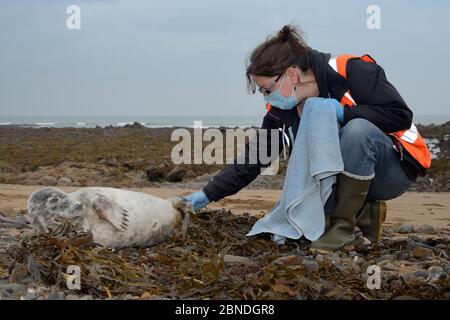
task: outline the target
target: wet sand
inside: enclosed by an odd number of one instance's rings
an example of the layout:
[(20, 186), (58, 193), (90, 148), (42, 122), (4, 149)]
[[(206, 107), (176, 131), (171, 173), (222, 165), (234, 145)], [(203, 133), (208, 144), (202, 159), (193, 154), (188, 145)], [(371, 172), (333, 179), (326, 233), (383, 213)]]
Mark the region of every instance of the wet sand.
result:
[[(393, 200), (387, 201), (388, 211), (386, 226), (409, 223), (414, 226), (418, 226), (426, 224), (438, 228), (450, 228), (450, 193), (425, 193), (408, 192)], [(243, 190), (237, 194), (226, 198), (218, 202), (208, 205), (208, 209), (216, 209), (225, 208), (236, 214), (249, 213), (258, 216), (263, 215), (269, 211), (279, 199), (281, 192), (280, 190)], [(43, 186), (30, 186), (6, 184), (0, 184), (0, 212), (6, 215), (11, 216), (15, 215), (18, 211), (26, 209), (27, 199), (32, 192)], [(185, 195), (198, 190), (188, 189), (141, 188), (126, 188), (128, 189), (152, 194), (163, 198), (167, 198), (176, 195)], [(60, 187), (66, 192), (73, 192), (80, 187)]]

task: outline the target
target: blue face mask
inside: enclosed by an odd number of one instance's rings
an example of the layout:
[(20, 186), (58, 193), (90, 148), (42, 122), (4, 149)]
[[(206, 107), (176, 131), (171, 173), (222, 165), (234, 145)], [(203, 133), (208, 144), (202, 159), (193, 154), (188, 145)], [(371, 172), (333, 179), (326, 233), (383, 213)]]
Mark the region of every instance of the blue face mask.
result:
[[(275, 107), (284, 110), (290, 110), (296, 106), (299, 102), (297, 97), (295, 96), (294, 91), (294, 87), (293, 87), (291, 95), (289, 97), (285, 97), (281, 94), (280, 89), (275, 90), (264, 98), (266, 102)], [(280, 88), (282, 87), (285, 76), (284, 76), (281, 85), (280, 83)]]

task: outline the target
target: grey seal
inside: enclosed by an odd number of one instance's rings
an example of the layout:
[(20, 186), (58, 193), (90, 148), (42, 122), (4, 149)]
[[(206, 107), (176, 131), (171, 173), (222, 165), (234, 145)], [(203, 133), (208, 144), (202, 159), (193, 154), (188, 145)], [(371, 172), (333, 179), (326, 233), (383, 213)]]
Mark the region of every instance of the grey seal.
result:
[(94, 242), (103, 246), (117, 248), (137, 246), (151, 246), (168, 238), (183, 227), (185, 233), (190, 214), (195, 213), (192, 204), (181, 197), (174, 197), (166, 200), (149, 194), (115, 188), (99, 187), (87, 187), (68, 194), (57, 188), (45, 187), (34, 192), (30, 195), (27, 206), (31, 224), (37, 233), (51, 233), (55, 235), (66, 234), (70, 232), (88, 232), (92, 234)]

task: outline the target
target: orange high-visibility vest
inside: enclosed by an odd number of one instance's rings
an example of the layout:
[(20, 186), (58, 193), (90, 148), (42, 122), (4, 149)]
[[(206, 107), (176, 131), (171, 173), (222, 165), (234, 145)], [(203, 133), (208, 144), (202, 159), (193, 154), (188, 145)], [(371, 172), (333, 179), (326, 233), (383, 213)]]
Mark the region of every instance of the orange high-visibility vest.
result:
[[(413, 123), (409, 129), (391, 133), (385, 133), (396, 138), (412, 157), (419, 162), (422, 167), (426, 169), (430, 168), (431, 164), (431, 157), (427, 146), (422, 137), (418, 131), (416, 126)], [(356, 58), (367, 62), (376, 63), (368, 54), (360, 57), (352, 55), (340, 55), (340, 56), (330, 59), (329, 64), (333, 69), (346, 79), (347, 79), (346, 69), (348, 60)], [(347, 105), (350, 107), (357, 105), (351, 94), (349, 89), (342, 97), (340, 102), (343, 106)]]

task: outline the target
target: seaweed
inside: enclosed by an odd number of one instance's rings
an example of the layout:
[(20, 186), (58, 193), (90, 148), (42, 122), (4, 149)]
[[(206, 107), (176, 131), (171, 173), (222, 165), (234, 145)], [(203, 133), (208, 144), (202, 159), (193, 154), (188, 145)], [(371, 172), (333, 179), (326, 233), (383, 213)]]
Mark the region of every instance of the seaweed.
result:
[[(445, 293), (449, 291), (449, 275), (436, 282), (407, 282), (399, 274), (384, 278), (380, 291), (368, 289), (366, 269), (370, 261), (387, 254), (394, 254), (417, 242), (390, 239), (368, 246), (356, 244), (339, 252), (321, 256), (309, 251), (309, 242), (305, 240), (287, 241), (285, 245), (279, 246), (272, 242), (268, 236), (246, 237), (247, 233), (256, 221), (255, 217), (246, 214), (237, 216), (226, 210), (202, 211), (193, 217), (186, 234), (177, 234), (167, 241), (149, 248), (130, 248), (117, 250), (96, 246), (89, 234), (73, 234), (62, 236), (40, 235), (27, 235), (9, 249), (10, 263), (8, 269), (9, 275), (16, 269), (25, 267), (35, 282), (48, 286), (56, 286), (66, 291), (67, 269), (70, 265), (80, 266), (81, 274), (81, 289), (79, 293), (92, 295), (96, 298), (122, 299), (128, 296), (176, 299), (351, 299), (355, 300), (388, 299), (400, 296), (409, 296), (425, 299), (447, 299)], [(434, 240), (427, 245), (449, 245), (448, 238)], [(236, 256), (241, 259), (229, 259)], [(365, 263), (358, 263), (358, 258)]]

